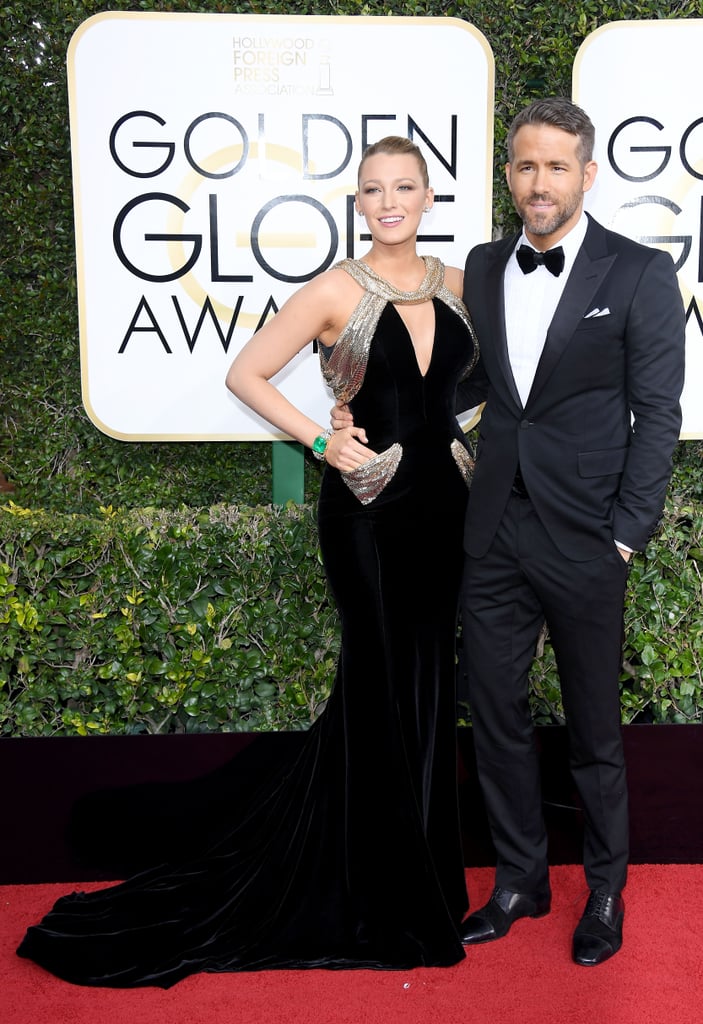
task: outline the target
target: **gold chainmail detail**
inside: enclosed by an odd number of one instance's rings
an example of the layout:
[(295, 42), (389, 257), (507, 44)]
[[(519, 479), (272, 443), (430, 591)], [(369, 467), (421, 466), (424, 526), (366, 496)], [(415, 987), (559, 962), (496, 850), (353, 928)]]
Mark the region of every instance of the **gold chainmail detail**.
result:
[(466, 326), (473, 344), (471, 355), (462, 373), (462, 380), (471, 371), (478, 357), (478, 343), (468, 312), (461, 300), (444, 285), (444, 265), (436, 256), (425, 256), (426, 275), (418, 289), (411, 292), (402, 291), (385, 280), (360, 260), (344, 259), (334, 266), (344, 270), (364, 289), (364, 293), (338, 338), (331, 352), (322, 345), (318, 346), (323, 377), (339, 401), (347, 403), (358, 393), (365, 375), (371, 341), (381, 314), (386, 304), (418, 304), (437, 297), (458, 315)]
[(402, 446), (397, 442), (392, 445), (355, 469), (351, 471), (341, 473), (341, 477), (360, 502), (365, 505), (374, 500), (381, 492), (394, 476), (403, 454)]
[(475, 459), (464, 444), (456, 438), (452, 440), (450, 447), (452, 455), (457, 466), (467, 486), (471, 486), (475, 465)]

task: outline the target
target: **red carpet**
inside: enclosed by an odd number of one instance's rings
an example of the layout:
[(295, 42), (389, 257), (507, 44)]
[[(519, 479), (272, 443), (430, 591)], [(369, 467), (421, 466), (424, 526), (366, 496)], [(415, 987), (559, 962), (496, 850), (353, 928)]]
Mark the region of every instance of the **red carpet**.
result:
[[(617, 957), (597, 968), (579, 968), (570, 961), (570, 938), (586, 897), (582, 869), (572, 865), (552, 868), (553, 912), (544, 919), (519, 921), (504, 940), (469, 950), (465, 961), (450, 969), (422, 969), (409, 972), (337, 971), (284, 971), (190, 977), (169, 990), (145, 989), (122, 991), (74, 987), (54, 978), (14, 953), (27, 925), (39, 919), (55, 898), (74, 886), (63, 884), (0, 887), (0, 1019), (6, 1024), (701, 1024), (703, 1014), (703, 865), (633, 865), (626, 893), (625, 943)], [(472, 904), (477, 908), (491, 891), (492, 870), (471, 868), (467, 873)]]

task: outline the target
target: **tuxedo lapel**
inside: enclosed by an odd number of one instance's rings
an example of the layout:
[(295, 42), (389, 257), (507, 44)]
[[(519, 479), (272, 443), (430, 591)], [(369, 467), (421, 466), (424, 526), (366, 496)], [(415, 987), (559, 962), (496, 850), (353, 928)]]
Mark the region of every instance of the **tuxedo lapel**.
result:
[(491, 250), (487, 261), (486, 272), (486, 286), (485, 307), (488, 311), (489, 323), (486, 337), (496, 338), (495, 353), (498, 364), (511, 396), (518, 407), (522, 410), (522, 403), (515, 382), (510, 364), (507, 341), (503, 282), (506, 264), (520, 236), (516, 235), (505, 240)]
[(589, 226), (583, 243), (576, 258), (548, 331), (546, 340), (538, 365), (526, 407), (538, 396), (572, 338), (579, 323), (589, 310), (592, 300), (604, 277), (608, 274), (616, 260), (616, 255), (607, 251), (605, 230), (589, 217)]

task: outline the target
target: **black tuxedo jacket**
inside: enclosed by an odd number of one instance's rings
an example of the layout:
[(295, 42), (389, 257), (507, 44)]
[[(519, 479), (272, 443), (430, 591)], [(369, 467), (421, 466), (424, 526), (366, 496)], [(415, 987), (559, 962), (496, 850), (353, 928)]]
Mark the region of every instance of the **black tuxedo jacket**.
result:
[(602, 555), (615, 539), (635, 550), (643, 548), (659, 518), (671, 472), (671, 458), (681, 426), (680, 398), (684, 372), (685, 315), (671, 256), (607, 230), (589, 217), (588, 229), (553, 318), (526, 405), (522, 406), (509, 365), (503, 301), (503, 273), (519, 236), (477, 246), (467, 255), (463, 295), (478, 335), (481, 357), (473, 374), (459, 387), (459, 407), (465, 409), (486, 401), (479, 425), (479, 438), (465, 530), (465, 550), (477, 558), (487, 551), (506, 505), (518, 466), (538, 515), (563, 555), (578, 562)]

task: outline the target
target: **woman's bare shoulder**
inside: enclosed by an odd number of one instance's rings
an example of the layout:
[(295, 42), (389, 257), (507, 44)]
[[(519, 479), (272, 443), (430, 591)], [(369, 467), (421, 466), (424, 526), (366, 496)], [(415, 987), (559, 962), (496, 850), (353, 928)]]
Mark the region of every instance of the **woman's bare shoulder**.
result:
[(317, 310), (322, 325), (317, 337), (327, 345), (333, 344), (359, 302), (364, 289), (342, 268), (335, 266), (315, 277), (304, 288), (306, 305), (313, 305)]
[(346, 295), (357, 295), (360, 290), (351, 277), (340, 268), (334, 267), (313, 277), (300, 288), (287, 300), (286, 305), (296, 311), (303, 307), (313, 306), (319, 311), (323, 310), (328, 317), (334, 315), (340, 306), (345, 306), (347, 302)]
[(352, 277), (342, 266), (335, 264), (334, 266), (318, 275), (316, 279), (321, 288), (328, 289), (335, 291), (341, 288), (345, 290), (354, 291), (360, 291), (359, 286)]
[(445, 266), (444, 278), (445, 284), (449, 290), (453, 292), (458, 297), (462, 299), (464, 274), (462, 269), (452, 266)]

